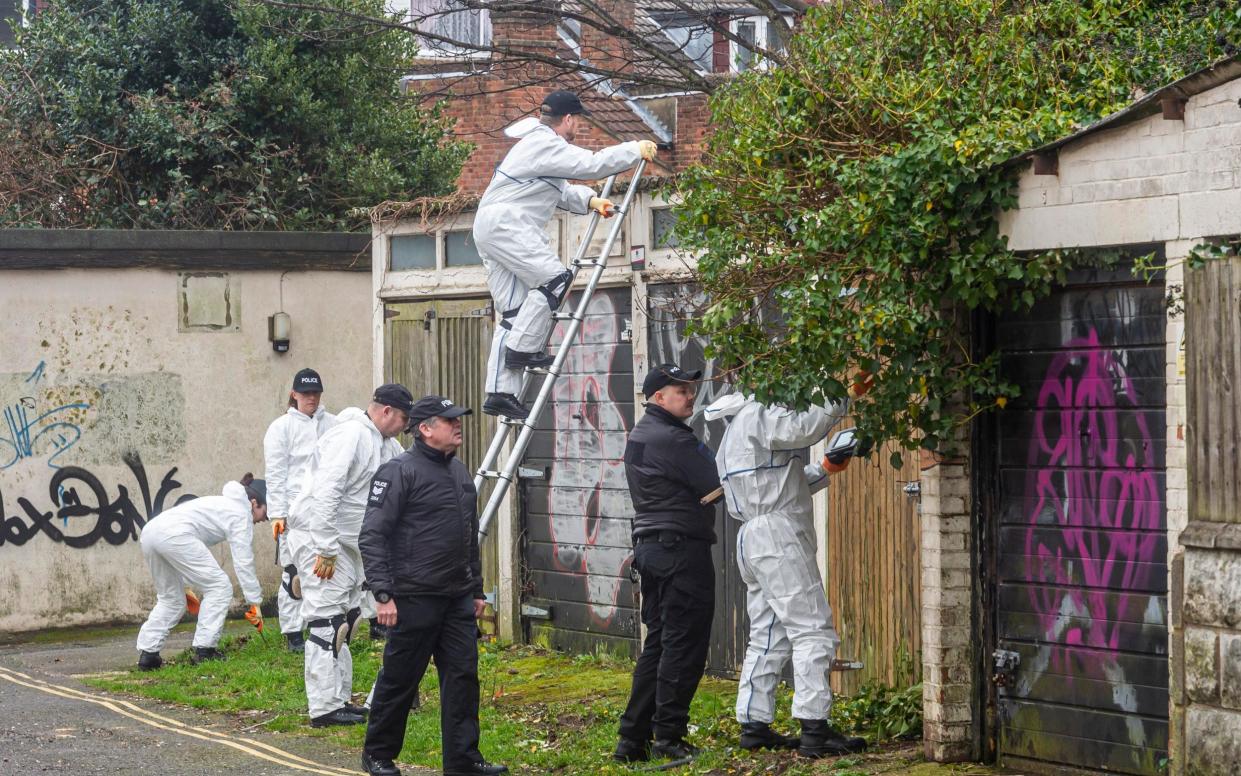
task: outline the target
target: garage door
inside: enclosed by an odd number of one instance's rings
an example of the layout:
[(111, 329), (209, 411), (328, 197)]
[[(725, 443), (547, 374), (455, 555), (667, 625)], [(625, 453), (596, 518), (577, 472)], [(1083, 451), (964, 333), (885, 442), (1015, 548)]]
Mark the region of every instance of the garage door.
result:
[(1162, 283), (1141, 284), (1126, 270), (1084, 272), (1027, 314), (998, 322), (996, 334), (1005, 378), (1020, 385), (1023, 394), (998, 416), (998, 499), (996, 508), (993, 605), (997, 660), (1020, 660), (997, 691), (998, 752), (1003, 761), (1029, 760), (1133, 774), (1159, 774), (1166, 758), (1168, 735), (1167, 564), (1165, 457), (1165, 307)]

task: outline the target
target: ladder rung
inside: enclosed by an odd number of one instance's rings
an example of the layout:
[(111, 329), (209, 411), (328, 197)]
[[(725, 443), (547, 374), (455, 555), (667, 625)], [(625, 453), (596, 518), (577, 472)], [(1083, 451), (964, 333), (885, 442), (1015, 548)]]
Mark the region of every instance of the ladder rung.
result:
[(515, 426), (520, 426), (524, 425), (526, 421), (521, 419), (516, 419), (505, 417), (500, 417), (499, 422), (500, 422), (506, 425)]
[(528, 372), (535, 374), (543, 374), (559, 376), (561, 372), (553, 370), (553, 367), (528, 367), (530, 366), (524, 368)]
[(581, 260), (579, 261), (573, 261), (572, 265), (579, 268), (590, 267), (607, 267), (606, 262), (601, 262), (597, 260)]
[(476, 474), (485, 478), (492, 479), (507, 479), (511, 481), (512, 477), (506, 477), (503, 472), (494, 470), (479, 470)]
[(553, 320), (581, 320), (581, 317), (576, 315), (574, 311), (564, 312), (557, 311), (552, 313)]

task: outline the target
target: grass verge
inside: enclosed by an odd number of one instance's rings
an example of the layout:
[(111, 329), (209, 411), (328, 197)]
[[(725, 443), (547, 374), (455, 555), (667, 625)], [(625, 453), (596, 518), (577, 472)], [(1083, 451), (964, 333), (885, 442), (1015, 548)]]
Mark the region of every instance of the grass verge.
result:
[[(605, 655), (568, 656), (534, 647), (482, 644), (480, 658), (482, 749), (489, 760), (505, 763), (518, 774), (631, 774), (640, 769), (616, 764), (609, 758), (616, 742), (617, 722), (627, 700), (632, 662)], [(251, 636), (226, 637), (221, 645), (228, 659), (193, 666), (186, 655), (176, 656), (156, 673), (131, 672), (86, 678), (87, 683), (98, 688), (236, 716), (238, 726), (254, 732), (263, 729), (330, 738), (343, 749), (361, 750), (365, 728), (310, 729), (306, 715), (302, 657), (287, 652), (278, 633), (263, 639)], [(676, 769), (679, 774), (764, 774), (853, 776), (878, 773), (913, 773), (919, 758), (916, 745), (884, 742), (865, 755), (811, 763), (790, 753), (750, 753), (735, 747), (739, 731), (733, 716), (736, 683), (705, 677), (692, 705), (690, 740), (705, 749), (692, 765)], [(422, 707), (410, 715), (401, 763), (434, 768), (440, 767), (438, 685), (432, 666), (421, 685)], [(364, 697), (382, 661), (382, 644), (369, 642), (365, 624), (353, 643), (355, 689)], [(879, 730), (847, 700), (837, 703), (838, 721), (849, 721), (864, 734)], [(792, 731), (796, 728), (789, 718), (790, 691), (780, 688), (776, 728)]]

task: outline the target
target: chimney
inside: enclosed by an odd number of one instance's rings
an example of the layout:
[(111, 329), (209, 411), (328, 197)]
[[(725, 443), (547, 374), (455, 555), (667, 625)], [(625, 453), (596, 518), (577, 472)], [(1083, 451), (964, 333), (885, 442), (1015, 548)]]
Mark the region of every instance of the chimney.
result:
[[(623, 38), (605, 34), (602, 30), (583, 22), (581, 34), (581, 57), (595, 67), (617, 73), (613, 80), (616, 86), (622, 86), (633, 79), (624, 74), (635, 73), (638, 68), (631, 44)], [(635, 30), (635, 0), (596, 0), (599, 8), (598, 22), (603, 28), (619, 27), (629, 30)], [(607, 76), (589, 74), (595, 78), (603, 78)]]
[(527, 51), (541, 55), (553, 54), (560, 43), (556, 30), (560, 11), (560, 0), (526, 0), (512, 3), (506, 11), (490, 10), (493, 46), (521, 52)]

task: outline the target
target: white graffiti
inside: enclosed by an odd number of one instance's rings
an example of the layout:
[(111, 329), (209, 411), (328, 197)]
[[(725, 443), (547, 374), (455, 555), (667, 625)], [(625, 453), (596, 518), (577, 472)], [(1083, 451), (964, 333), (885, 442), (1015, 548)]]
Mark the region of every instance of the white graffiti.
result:
[(631, 558), (630, 522), (633, 514), (622, 458), (628, 430), (624, 415), (608, 385), (613, 372), (629, 370), (615, 363), (622, 326), (610, 294), (596, 293), (553, 393), (554, 454), (549, 491), (550, 530), (557, 564), (564, 571), (583, 575), (592, 616), (605, 625), (615, 616), (622, 580)]

